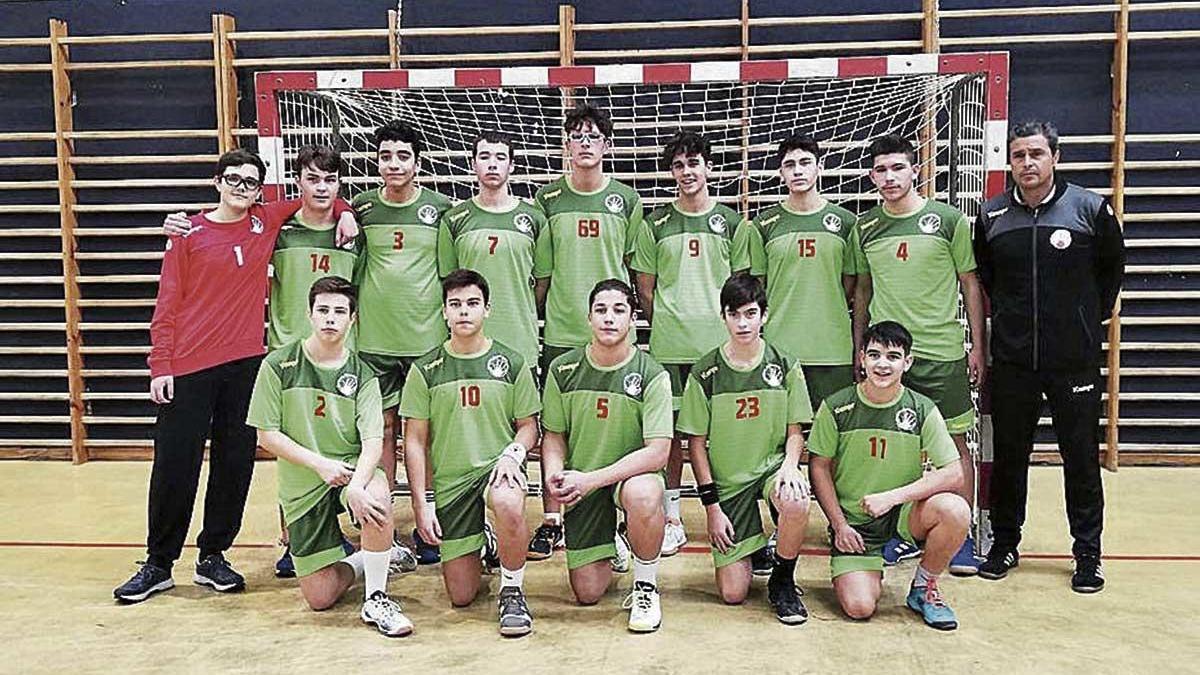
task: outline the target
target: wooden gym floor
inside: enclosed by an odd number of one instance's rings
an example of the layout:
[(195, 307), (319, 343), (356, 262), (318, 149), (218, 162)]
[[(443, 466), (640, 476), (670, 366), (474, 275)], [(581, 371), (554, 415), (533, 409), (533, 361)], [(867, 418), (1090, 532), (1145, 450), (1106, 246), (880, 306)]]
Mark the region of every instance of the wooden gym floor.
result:
[[(1069, 591), (1070, 560), (1059, 469), (1039, 466), (1031, 477), (1030, 519), (1020, 567), (1003, 582), (947, 578), (942, 586), (960, 621), (960, 630), (945, 634), (927, 628), (901, 604), (915, 563), (909, 561), (887, 575), (881, 612), (868, 623), (854, 623), (841, 617), (830, 588), (823, 517), (814, 516), (797, 576), (813, 618), (803, 627), (778, 625), (766, 605), (764, 581), (758, 580), (746, 605), (726, 608), (716, 598), (698, 502), (684, 502), (690, 547), (660, 566), (665, 625), (654, 635), (629, 635), (619, 605), (631, 581), (621, 576), (601, 605), (582, 609), (571, 602), (562, 553), (528, 567), (526, 583), (536, 631), (524, 640), (504, 640), (496, 633), (492, 592), (465, 610), (451, 610), (435, 567), (392, 579), (389, 592), (401, 598), (417, 629), (408, 639), (388, 640), (358, 621), (359, 588), (332, 610), (317, 614), (305, 610), (294, 580), (276, 580), (271, 573), (276, 554), (275, 464), (259, 462), (240, 539), (228, 556), (248, 579), (247, 592), (221, 596), (189, 582), (196, 551), (189, 546), (175, 570), (177, 588), (134, 607), (115, 605), (110, 590), (129, 576), (143, 557), (148, 462), (97, 462), (77, 467), (63, 463), (5, 462), (0, 469), (0, 634), (5, 636), (0, 672), (345, 672), (355, 670), (494, 673), (848, 672), (859, 673), (1155, 673), (1200, 672), (1200, 587), (1187, 575), (1200, 573), (1198, 468), (1127, 468), (1105, 477), (1108, 508), (1105, 540), (1108, 589), (1095, 596), (1081, 596)], [(407, 500), (400, 500), (397, 527), (412, 531)], [(530, 523), (537, 521), (540, 505), (529, 500)]]

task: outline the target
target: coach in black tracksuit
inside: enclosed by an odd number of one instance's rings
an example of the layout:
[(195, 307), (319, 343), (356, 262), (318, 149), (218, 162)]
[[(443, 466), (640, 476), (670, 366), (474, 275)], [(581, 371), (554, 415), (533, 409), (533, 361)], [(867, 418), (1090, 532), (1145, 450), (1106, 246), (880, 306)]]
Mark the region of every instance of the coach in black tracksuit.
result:
[(1100, 377), (1101, 347), (1105, 332), (1101, 324), (1111, 316), (1120, 288), (1125, 261), (1121, 228), (1107, 199), (1055, 177), (1054, 167), (1059, 157), (1057, 131), (1050, 123), (1032, 122), (1014, 126), (1009, 138), (1010, 166), (1015, 187), (983, 204), (975, 226), (974, 243), (979, 274), (991, 301), (991, 392), (994, 459), (990, 483), (994, 544), (979, 576), (998, 580), (1019, 563), (1017, 551), (1026, 509), (1028, 464), (1043, 398), (1047, 399), (1063, 464), (1068, 517), (1076, 562), (1071, 587), (1078, 592), (1096, 592), (1105, 585), (1100, 564), (1103, 500), (1099, 461), (1099, 420), (1103, 382)]

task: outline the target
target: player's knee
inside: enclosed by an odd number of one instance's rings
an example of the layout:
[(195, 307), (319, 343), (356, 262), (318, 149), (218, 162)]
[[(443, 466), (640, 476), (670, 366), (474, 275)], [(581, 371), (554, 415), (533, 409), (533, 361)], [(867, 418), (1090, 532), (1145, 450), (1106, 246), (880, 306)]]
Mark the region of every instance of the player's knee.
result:
[(775, 506), (782, 518), (799, 518), (807, 515), (810, 509), (811, 504), (809, 498), (804, 498), (795, 500), (789, 499), (779, 499), (775, 500)]
[(577, 602), (581, 605), (588, 606), (597, 604), (602, 598), (605, 592), (605, 588), (592, 587), (585, 585), (579, 585), (572, 588), (574, 594)]
[(499, 519), (507, 521), (519, 520), (523, 518), (525, 494), (518, 488), (512, 487), (494, 488), (490, 493), (493, 510)]
[(328, 593), (316, 591), (302, 593), (304, 598), (311, 611), (323, 611), (332, 607), (338, 601), (338, 596)]
[(626, 512), (632, 516), (644, 518), (654, 516), (662, 512), (662, 489), (656, 480), (631, 480), (622, 488), (621, 501)]
[(743, 588), (731, 586), (723, 586), (718, 589), (722, 602), (728, 605), (741, 605), (745, 600), (748, 594), (748, 588)]
[(876, 611), (877, 603), (870, 598), (858, 596), (841, 598), (842, 609), (849, 618), (857, 620), (865, 620), (871, 618)]
[(474, 601), (478, 594), (478, 585), (463, 584), (463, 585), (448, 588), (448, 592), (452, 606), (456, 608), (460, 608), (468, 606)]
[(368, 484), (367, 489), (368, 494), (375, 500), (380, 502), (389, 515), (392, 513), (392, 500), (391, 493), (386, 484), (386, 479), (376, 477)]
[(950, 525), (957, 529), (965, 529), (969, 527), (971, 519), (971, 510), (965, 499), (955, 493), (940, 493), (930, 498), (930, 503), (939, 522)]

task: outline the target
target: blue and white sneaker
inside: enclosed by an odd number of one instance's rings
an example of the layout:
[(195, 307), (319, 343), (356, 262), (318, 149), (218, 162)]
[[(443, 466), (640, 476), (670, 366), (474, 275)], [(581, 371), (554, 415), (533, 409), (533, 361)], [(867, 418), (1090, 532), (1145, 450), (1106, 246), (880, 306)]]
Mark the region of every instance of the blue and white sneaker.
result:
[(440, 550), (438, 546), (432, 545), (425, 542), (420, 536), (418, 530), (414, 529), (412, 533), (412, 537), (414, 544), (414, 548), (418, 562), (422, 565), (430, 565), (440, 563)]
[(915, 558), (921, 556), (921, 549), (916, 546), (898, 538), (891, 538), (884, 546), (882, 552), (883, 561), (886, 566), (893, 566), (904, 560)]
[(283, 553), (275, 565), (275, 576), (278, 578), (294, 578), (296, 574), (294, 563), (290, 550), (290, 546), (285, 546)]
[(483, 570), (486, 574), (491, 574), (500, 569), (501, 565), (499, 557), (498, 540), (490, 523), (485, 520), (484, 527), (485, 544), (481, 552), (481, 559)]
[(950, 561), (948, 570), (952, 575), (959, 576), (975, 576), (979, 571), (980, 560), (974, 554), (974, 543), (973, 538), (967, 537), (958, 551)]
[(906, 599), (906, 605), (915, 612), (922, 615), (924, 622), (931, 627), (944, 631), (955, 630), (958, 626), (956, 616), (953, 610), (946, 604), (939, 591), (936, 580), (931, 579), (925, 587), (911, 586)]

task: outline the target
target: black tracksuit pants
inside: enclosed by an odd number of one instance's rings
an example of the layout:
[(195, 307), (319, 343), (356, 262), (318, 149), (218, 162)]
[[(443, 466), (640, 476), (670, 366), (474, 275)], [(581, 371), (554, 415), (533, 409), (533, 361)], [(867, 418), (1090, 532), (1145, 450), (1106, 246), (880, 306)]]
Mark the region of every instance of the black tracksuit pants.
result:
[(991, 514), (995, 547), (1016, 548), (1021, 538), (1021, 528), (1025, 520), (1028, 485), (1028, 466), (1038, 419), (1043, 408), (1043, 394), (1048, 403), (1064, 471), (1066, 507), (1075, 556), (1100, 555), (1104, 503), (1099, 460), (1099, 421), (1102, 385), (1099, 368), (1078, 371), (1030, 370), (1020, 366), (997, 362), (990, 374), (994, 455), (990, 482)]
[(149, 562), (169, 570), (180, 556), (192, 515), (204, 453), (205, 440), (211, 438), (210, 465), (205, 502), (203, 528), (196, 541), (202, 556), (227, 550), (239, 531), (253, 471), (256, 448), (256, 431), (245, 423), (251, 394), (262, 357), (257, 356), (226, 363), (174, 379), (174, 400), (159, 407), (155, 431), (153, 465), (149, 489), (147, 550)]

